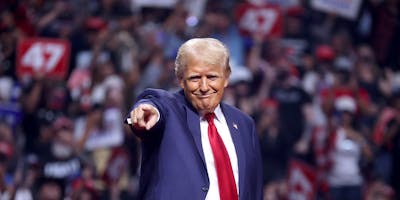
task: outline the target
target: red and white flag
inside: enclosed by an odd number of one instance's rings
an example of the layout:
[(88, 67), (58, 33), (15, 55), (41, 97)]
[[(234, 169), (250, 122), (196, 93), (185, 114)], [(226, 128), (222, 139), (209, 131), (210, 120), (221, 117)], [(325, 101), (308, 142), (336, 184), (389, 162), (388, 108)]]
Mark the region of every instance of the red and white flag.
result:
[(302, 161), (295, 159), (290, 160), (289, 172), (287, 181), (288, 189), (288, 200), (314, 200), (317, 188), (317, 182), (315, 170), (312, 166)]
[(282, 26), (283, 16), (282, 11), (279, 6), (272, 5), (266, 4), (259, 5), (247, 3), (244, 3), (239, 5), (236, 9), (236, 16), (238, 21), (237, 22), (239, 26), (240, 32), (245, 35), (261, 34), (267, 37), (281, 37), (282, 33)]

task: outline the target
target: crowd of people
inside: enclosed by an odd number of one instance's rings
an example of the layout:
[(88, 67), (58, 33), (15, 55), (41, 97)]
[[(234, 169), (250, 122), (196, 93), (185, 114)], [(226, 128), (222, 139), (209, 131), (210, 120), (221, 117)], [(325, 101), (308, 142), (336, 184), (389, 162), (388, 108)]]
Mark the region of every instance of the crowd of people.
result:
[[(136, 199), (140, 160), (140, 142), (123, 122), (136, 96), (146, 88), (160, 88), (172, 91), (179, 88), (173, 73), (175, 57), (179, 46), (192, 37), (211, 37), (221, 40), (229, 48), (232, 71), (229, 86), (225, 91), (224, 102), (234, 105), (254, 118), (256, 123), (263, 159), (264, 199), (293, 199), (287, 180), (294, 159), (315, 171), (313, 199), (398, 199), (400, 194), (400, 79), (400, 3), (396, 0), (363, 0), (355, 20), (312, 8), (309, 1), (232, 1), (228, 0), (216, 1), (158, 1), (122, 0), (5, 0), (0, 3), (0, 199)], [(17, 74), (18, 44), (28, 38), (55, 38), (67, 41), (70, 45), (69, 67), (65, 78), (53, 78), (41, 72), (33, 72), (29, 77)], [(274, 5), (281, 13), (280, 30), (278, 35), (269, 35), (264, 32), (243, 33), (236, 11), (239, 6), (250, 2), (257, 6)]]

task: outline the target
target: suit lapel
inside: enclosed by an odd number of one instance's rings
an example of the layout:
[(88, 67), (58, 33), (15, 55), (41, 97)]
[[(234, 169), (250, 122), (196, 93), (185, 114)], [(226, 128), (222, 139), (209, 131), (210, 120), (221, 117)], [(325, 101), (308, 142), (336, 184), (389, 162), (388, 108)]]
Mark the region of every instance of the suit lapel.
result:
[(202, 147), (201, 136), (200, 128), (199, 117), (197, 113), (187, 107), (186, 108), (186, 114), (187, 124), (191, 134), (193, 138), (197, 149), (203, 162), (204, 167), (205, 165), (205, 160), (203, 151)]
[(184, 96), (184, 94), (183, 90), (179, 90), (181, 91), (177, 92), (178, 96), (178, 100), (182, 102), (185, 106), (184, 105), (184, 109), (186, 113), (186, 121), (190, 134), (193, 138), (196, 148), (201, 159), (204, 169), (206, 169), (206, 166), (204, 154), (202, 146), (201, 137), (200, 125), (199, 120), (199, 115), (191, 105), (186, 99)]
[(239, 177), (239, 195), (243, 190), (244, 186), (245, 174), (245, 165), (246, 161), (245, 158), (245, 154), (241, 137), (242, 134), (246, 134), (245, 130), (243, 130), (243, 126), (240, 126), (238, 122), (234, 117), (234, 113), (232, 113), (230, 108), (225, 105), (225, 104), (221, 103), (221, 108), (223, 112), (229, 129), (231, 134), (232, 140), (234, 144), (237, 156), (238, 163)]

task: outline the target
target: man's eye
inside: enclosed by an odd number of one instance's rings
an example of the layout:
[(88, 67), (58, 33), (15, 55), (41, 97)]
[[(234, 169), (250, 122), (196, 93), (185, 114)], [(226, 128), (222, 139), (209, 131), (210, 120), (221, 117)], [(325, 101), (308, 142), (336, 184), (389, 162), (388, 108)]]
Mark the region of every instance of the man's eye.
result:
[(189, 79), (187, 80), (194, 82), (196, 82), (200, 80), (200, 77), (198, 76), (192, 76), (194, 77), (189, 77)]
[(208, 78), (208, 79), (213, 81), (218, 79), (220, 77), (215, 75), (211, 75), (206, 77)]

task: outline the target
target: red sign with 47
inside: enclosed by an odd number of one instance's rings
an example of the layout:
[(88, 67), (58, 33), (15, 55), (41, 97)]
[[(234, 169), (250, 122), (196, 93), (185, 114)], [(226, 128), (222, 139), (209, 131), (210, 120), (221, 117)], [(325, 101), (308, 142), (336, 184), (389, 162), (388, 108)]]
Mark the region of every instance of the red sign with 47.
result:
[(248, 3), (244, 3), (239, 5), (236, 9), (236, 16), (238, 21), (237, 22), (239, 26), (241, 33), (245, 35), (251, 35), (256, 33), (261, 34), (266, 37), (281, 37), (282, 33), (282, 23), (283, 19), (281, 10), (279, 6), (264, 4), (266, 5), (256, 5)]
[(20, 78), (28, 76), (32, 76), (36, 74), (40, 74), (46, 76), (57, 79), (64, 79), (67, 74), (70, 56), (70, 45), (69, 41), (65, 40), (58, 39), (38, 38), (30, 38), (23, 41), (18, 44), (17, 53), (17, 76)]

